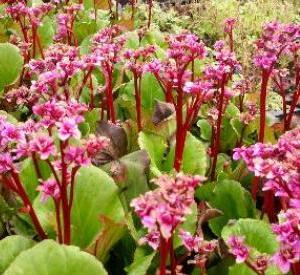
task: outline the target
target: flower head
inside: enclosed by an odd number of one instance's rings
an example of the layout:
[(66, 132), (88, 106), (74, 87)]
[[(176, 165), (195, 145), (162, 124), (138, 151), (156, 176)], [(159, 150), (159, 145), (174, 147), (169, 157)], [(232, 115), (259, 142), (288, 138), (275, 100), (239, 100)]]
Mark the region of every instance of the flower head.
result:
[(226, 242), (230, 249), (230, 252), (235, 256), (236, 260), (237, 263), (241, 263), (248, 259), (249, 253), (249, 249), (244, 243), (244, 237), (235, 236), (233, 235), (228, 238)]
[(49, 179), (45, 181), (44, 181), (39, 185), (37, 189), (41, 192), (41, 201), (44, 202), (45, 202), (51, 197), (55, 199), (58, 199), (60, 196), (60, 189), (55, 179)]

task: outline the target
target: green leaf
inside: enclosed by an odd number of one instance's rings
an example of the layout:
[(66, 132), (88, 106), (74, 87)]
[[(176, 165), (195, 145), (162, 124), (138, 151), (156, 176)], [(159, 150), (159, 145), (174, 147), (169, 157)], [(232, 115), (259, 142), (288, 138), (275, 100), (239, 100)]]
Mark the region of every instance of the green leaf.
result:
[(90, 36), (96, 32), (97, 30), (97, 26), (95, 21), (93, 20), (87, 21), (89, 20), (83, 19), (83, 22), (82, 20), (78, 20), (75, 24), (74, 27), (74, 31), (78, 40), (79, 43), (81, 43), (85, 38)]
[(101, 216), (100, 219), (103, 225), (103, 228), (100, 233), (96, 238), (94, 243), (86, 250), (95, 255), (100, 261), (105, 262), (107, 259), (111, 248), (123, 237), (126, 232), (126, 226), (125, 222), (115, 222), (108, 217), (104, 216)]
[(203, 184), (199, 186), (196, 190), (195, 197), (199, 200), (209, 201), (212, 197), (213, 195), (213, 191), (215, 187), (215, 182), (210, 182)]
[(224, 118), (222, 122), (221, 139), (221, 150), (222, 152), (226, 152), (228, 150), (235, 148), (237, 141), (237, 135), (232, 126), (230, 122), (231, 122), (231, 120), (227, 118)]
[[(203, 143), (198, 139), (190, 133), (188, 132), (185, 144), (183, 156), (182, 167), (182, 171), (187, 174), (198, 175), (205, 175), (207, 167), (207, 158), (206, 149)], [(164, 165), (164, 171), (170, 172), (173, 167), (174, 158), (175, 154), (175, 143), (173, 143), (167, 156)]]
[(134, 260), (132, 264), (125, 269), (128, 275), (143, 275), (147, 274), (147, 270), (148, 270), (154, 257), (156, 253), (155, 251), (148, 255), (144, 255), (144, 253), (140, 253), (138, 252), (142, 249), (138, 248), (137, 248), (135, 252)]
[(277, 243), (275, 235), (273, 234), (269, 224), (262, 220), (250, 219), (240, 219), (234, 224), (228, 225), (223, 228), (222, 233), (222, 237), (225, 241), (231, 235), (245, 236), (245, 243), (251, 247), (251, 248), (255, 248), (258, 252), (262, 253), (273, 254), (277, 251), (278, 247), (278, 243)]
[(17, 80), (18, 77), (21, 72), (23, 63), (23, 59), (20, 53), (18, 48), (12, 44), (8, 43), (1, 43), (0, 46), (0, 93), (4, 88), (4, 87), (13, 83)]
[[(21, 181), (24, 186), (29, 197), (32, 201), (38, 194), (38, 191), (36, 190), (38, 186), (38, 180), (35, 169), (33, 163), (33, 161), (29, 158), (23, 161), (21, 166), (20, 177)], [(38, 161), (38, 164), (42, 175), (44, 179), (47, 179), (50, 175), (50, 169), (45, 161)]]
[(197, 121), (197, 125), (200, 129), (200, 135), (202, 139), (209, 141), (211, 140), (212, 132), (212, 127), (209, 122), (205, 119), (201, 119)]
[(239, 118), (232, 118), (230, 121), (230, 123), (232, 127), (232, 128), (235, 132), (238, 138), (242, 137), (241, 136), (242, 131), (244, 126), (242, 122), (241, 122)]
[(225, 113), (226, 116), (230, 117), (230, 118), (239, 116), (240, 112), (238, 108), (239, 107), (237, 107), (232, 103), (230, 102), (227, 107)]
[(212, 196), (209, 202), (211, 206), (220, 210), (223, 212), (222, 216), (209, 220), (209, 225), (212, 230), (217, 236), (221, 235), (222, 228), (227, 224), (229, 220), (233, 219), (246, 218), (255, 218), (255, 213), (256, 209), (252, 199), (250, 193), (239, 184), (241, 183), (231, 180), (223, 180), (217, 183)]
[(165, 97), (163, 92), (158, 82), (155, 77), (151, 74), (149, 73), (145, 73), (147, 74), (143, 75), (141, 87), (142, 95), (142, 104), (143, 108), (150, 110), (151, 110), (155, 107), (156, 101), (163, 101)]
[(20, 254), (11, 264), (4, 274), (7, 275), (68, 275), (106, 275), (107, 273), (100, 262), (98, 261), (91, 255), (81, 251), (77, 247), (60, 245), (51, 240), (46, 240)]
[(85, 116), (85, 122), (89, 124), (90, 132), (91, 133), (95, 133), (96, 131), (97, 123), (100, 119), (100, 110), (97, 108), (94, 109), (85, 113), (84, 118)]
[[(52, 199), (48, 199), (46, 202), (42, 202), (41, 199), (41, 195), (38, 195), (35, 199), (33, 203), (33, 205), (42, 227), (46, 231), (49, 238), (55, 238), (56, 234), (56, 226), (55, 209), (54, 204)], [(27, 215), (24, 217), (26, 221), (30, 222), (32, 225), (32, 222), (29, 216)]]
[(79, 128), (80, 131), (83, 137), (86, 137), (90, 132), (90, 127), (88, 123), (86, 122), (82, 122), (84, 123), (80, 123), (78, 128)]
[(119, 221), (123, 218), (124, 214), (118, 195), (118, 189), (112, 178), (108, 176), (108, 174), (98, 168), (93, 166), (83, 167), (78, 171), (76, 178), (74, 200), (71, 219), (72, 223), (72, 244), (76, 245), (82, 248), (88, 247), (102, 228), (102, 225), (99, 220), (100, 214), (109, 217), (114, 221)]
[(137, 31), (130, 31), (132, 32), (127, 32), (126, 35), (126, 39), (125, 48), (133, 49), (137, 49), (139, 46), (139, 37), (137, 33)]
[(148, 185), (148, 176), (149, 172), (150, 160), (146, 151), (144, 150), (139, 150), (124, 156), (118, 160), (114, 161), (102, 168), (112, 175), (121, 191), (120, 196), (121, 200), (123, 198), (125, 199), (124, 203), (127, 210), (132, 199), (149, 190)]
[(196, 175), (205, 175), (207, 167), (207, 160), (206, 149), (202, 142), (190, 133), (188, 133), (185, 145), (183, 157), (183, 162), (182, 169), (184, 173)]
[(155, 134), (151, 133), (140, 132), (139, 134), (138, 141), (140, 148), (146, 150), (150, 158), (151, 162), (151, 170), (153, 174), (157, 176), (161, 174), (162, 162), (165, 150), (166, 150), (167, 146), (167, 144), (163, 137), (160, 136)]
[(16, 235), (14, 236), (9, 236), (5, 238), (0, 241), (0, 274), (4, 274), (3, 273), (7, 268), (21, 252), (26, 250), (32, 247), (35, 243), (35, 242), (22, 236)]
[(46, 16), (43, 20), (42, 25), (39, 27), (38, 32), (38, 33), (40, 37), (41, 43), (44, 48), (51, 44), (53, 42), (53, 38), (55, 34), (55, 30), (53, 24), (53, 19), (49, 18), (51, 17)]

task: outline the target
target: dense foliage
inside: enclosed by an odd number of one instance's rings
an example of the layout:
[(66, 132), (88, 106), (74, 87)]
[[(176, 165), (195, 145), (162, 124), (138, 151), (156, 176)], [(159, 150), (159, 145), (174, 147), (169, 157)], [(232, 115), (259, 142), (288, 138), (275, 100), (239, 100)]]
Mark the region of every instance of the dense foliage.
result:
[[(300, 26), (296, 3), (280, 1), (210, 1), (192, 5), (182, 15), (173, 10), (167, 11), (151, 0), (146, 3), (103, 0), (66, 1), (9, 0), (0, 2), (0, 90), (1, 94), (0, 133), (0, 215), (1, 219), (0, 274), (87, 274), (232, 274), (300, 274), (300, 127), (296, 124), (300, 94)], [(285, 16), (276, 17), (275, 7), (285, 11)]]

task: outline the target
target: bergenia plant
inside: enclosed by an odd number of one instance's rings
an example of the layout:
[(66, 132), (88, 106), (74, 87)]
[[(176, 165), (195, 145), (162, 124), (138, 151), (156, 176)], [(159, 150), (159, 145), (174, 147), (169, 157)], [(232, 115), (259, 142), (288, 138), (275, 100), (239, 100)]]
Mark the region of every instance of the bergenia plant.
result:
[[(28, 212), (32, 220), (34, 226), (41, 239), (45, 239), (47, 236), (40, 223), (20, 179), (17, 162), (25, 158), (31, 158), (33, 162), (36, 174), (40, 182), (38, 189), (41, 193), (41, 200), (44, 201), (51, 197), (54, 201), (55, 205), (58, 239), (60, 243), (70, 244), (71, 236), (71, 217), (72, 203), (74, 198), (75, 178), (80, 167), (90, 165), (92, 156), (93, 157), (108, 145), (108, 140), (104, 137), (99, 137), (91, 136), (79, 143), (74, 141), (80, 140), (81, 136), (78, 126), (78, 124), (84, 121), (83, 115), (87, 108), (86, 106), (75, 101), (68, 102), (52, 100), (48, 102), (34, 105), (33, 110), (37, 120), (29, 120), (24, 123), (20, 123), (16, 125), (7, 122), (5, 118), (1, 116), (1, 173), (5, 186), (15, 193), (21, 198), (25, 212)], [(39, 161), (45, 161), (52, 172), (51, 177), (44, 179), (39, 166)]]
[(142, 78), (144, 71), (144, 63), (155, 51), (155, 47), (151, 45), (150, 46), (138, 48), (139, 49), (133, 50), (129, 49), (124, 52), (124, 57), (126, 61), (125, 67), (132, 73), (133, 77), (134, 86), (134, 90), (136, 109), (136, 118), (138, 131), (141, 131), (143, 126), (142, 123), (142, 87), (141, 89), (142, 82)]
[(185, 142), (187, 134), (190, 129), (192, 124), (197, 116), (202, 103), (208, 101), (212, 96), (213, 92), (211, 83), (203, 79), (195, 79), (194, 64), (196, 60), (203, 59), (206, 55), (206, 49), (204, 44), (195, 35), (188, 33), (184, 33), (177, 35), (172, 35), (168, 37), (167, 59), (162, 61), (154, 60), (150, 63), (146, 65), (146, 70), (151, 72), (158, 80), (165, 94), (166, 101), (173, 104), (176, 112), (176, 142), (174, 166), (176, 171), (180, 171), (181, 168)]
[[(265, 22), (261, 34), (246, 31), (244, 10), (253, 5), (261, 10), (261, 1), (240, 1), (238, 10), (229, 8), (221, 9), (210, 21), (220, 25), (220, 31), (211, 37), (204, 24), (197, 37), (190, 12), (180, 13), (159, 7), (152, 1), (79, 1), (71, 0), (29, 1), (0, 0), (0, 260), (0, 273), (5, 275), (24, 274), (54, 275), (59, 274), (161, 274), (246, 274), (300, 274), (300, 129), (297, 124), (300, 93), (299, 46), (300, 26), (287, 17), (285, 22), (275, 22), (272, 14), (259, 22)], [(254, 53), (246, 52), (247, 58), (239, 62), (240, 44), (253, 44)], [(274, 123), (267, 115), (282, 112), (282, 121)], [(158, 17), (168, 21), (163, 27)], [(275, 111), (274, 97), (279, 103)], [(252, 17), (246, 22), (256, 23)]]
[[(204, 179), (200, 177), (190, 177), (182, 174), (178, 174), (175, 179), (165, 175), (158, 178), (154, 181), (158, 188), (153, 191), (150, 191), (132, 201), (131, 205), (140, 218), (143, 225), (147, 230), (147, 235), (140, 240), (143, 243), (147, 243), (154, 249), (160, 248), (160, 274), (163, 275), (167, 274), (166, 267), (168, 258), (170, 255), (171, 267), (171, 273), (176, 274), (177, 263), (174, 250), (173, 241), (175, 230), (186, 220), (185, 216), (191, 212), (191, 207), (194, 202), (194, 195), (195, 189)], [(194, 250), (199, 253), (200, 240), (192, 247), (188, 246), (189, 241), (186, 237), (187, 232), (181, 233), (183, 241), (190, 251)], [(197, 242), (198, 238), (194, 241)]]

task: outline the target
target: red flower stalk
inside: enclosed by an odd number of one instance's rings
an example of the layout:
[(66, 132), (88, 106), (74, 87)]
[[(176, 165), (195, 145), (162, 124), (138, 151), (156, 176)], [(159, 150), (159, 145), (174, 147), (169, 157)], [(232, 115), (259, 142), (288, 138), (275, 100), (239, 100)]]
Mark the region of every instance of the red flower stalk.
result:
[(212, 161), (211, 170), (211, 179), (215, 181), (215, 173), (216, 167), (220, 144), (221, 138), (221, 130), (223, 114), (227, 104), (230, 98), (234, 95), (232, 90), (226, 87), (234, 71), (240, 70), (240, 66), (236, 59), (235, 54), (230, 50), (226, 50), (224, 41), (217, 41), (214, 46), (215, 50), (216, 63), (212, 66), (206, 66), (204, 74), (205, 74), (205, 78), (212, 82), (217, 92), (216, 94), (217, 110), (217, 116), (216, 125), (213, 126), (214, 134), (212, 137), (211, 148)]
[[(211, 94), (211, 88), (210, 83), (205, 80), (196, 79), (193, 83), (189, 80), (194, 78), (188, 68), (195, 60), (204, 58), (206, 54), (206, 50), (204, 44), (199, 40), (197, 36), (187, 33), (182, 33), (184, 34), (169, 36), (167, 40), (169, 47), (167, 51), (168, 58), (164, 61), (154, 60), (145, 66), (145, 70), (151, 72), (156, 77), (166, 96), (166, 101), (174, 105), (176, 113), (176, 141), (174, 167), (176, 171), (180, 171), (182, 163), (185, 141), (189, 130), (197, 115), (202, 103), (210, 98)], [(184, 106), (186, 102), (186, 114), (184, 114)]]
[[(296, 41), (299, 36), (299, 26), (292, 24), (280, 24), (276, 22), (272, 22), (265, 25), (262, 37), (256, 43), (258, 53), (254, 58), (255, 65), (261, 69), (260, 109), (260, 125), (258, 139), (259, 142), (263, 143), (265, 136), (266, 114), (266, 101), (268, 85), (270, 79), (275, 66), (278, 62), (281, 55), (290, 53), (291, 52), (295, 52), (295, 46), (297, 50), (299, 48), (295, 45)], [(263, 210), (266, 211), (270, 219), (274, 220), (274, 194), (270, 191), (265, 194)], [(259, 188), (259, 179), (255, 177), (252, 184), (252, 195), (254, 199), (256, 199), (256, 195)], [(294, 111), (293, 107), (294, 103), (292, 103), (290, 113), (285, 120), (285, 129), (289, 128), (290, 122)], [(294, 95), (295, 99), (299, 96), (297, 89)], [(297, 80), (296, 83), (298, 87)]]
[(107, 106), (107, 114), (112, 123), (116, 123), (116, 117), (114, 108), (113, 87), (113, 74), (115, 69), (115, 65), (120, 59), (120, 53), (125, 43), (125, 38), (119, 35), (121, 31), (117, 25), (113, 27), (104, 29), (93, 37), (92, 55), (86, 56), (86, 61), (92, 66), (96, 66), (100, 68), (104, 76), (105, 80), (105, 85), (104, 90), (105, 90)]
[(141, 131), (143, 126), (142, 123), (142, 89), (141, 91), (142, 76), (144, 72), (144, 63), (155, 51), (155, 47), (151, 45), (146, 47), (141, 47), (135, 50), (126, 50), (124, 54), (124, 58), (128, 60), (125, 65), (127, 69), (131, 71), (133, 75), (134, 88), (136, 108), (136, 113), (137, 127), (139, 132)]
[(154, 249), (160, 248), (160, 274), (163, 275), (167, 274), (166, 269), (167, 262), (170, 253), (171, 263), (171, 274), (176, 274), (176, 265), (177, 265), (173, 248), (173, 243), (172, 239), (175, 231), (184, 221), (187, 214), (190, 213), (190, 208), (194, 200), (194, 190), (204, 178), (198, 177), (190, 177), (179, 174), (174, 178), (164, 175), (155, 180), (155, 182), (159, 187), (153, 191), (150, 191), (133, 200), (131, 204), (137, 214), (141, 219), (143, 226), (147, 228), (148, 234), (140, 240), (143, 243), (147, 243)]

